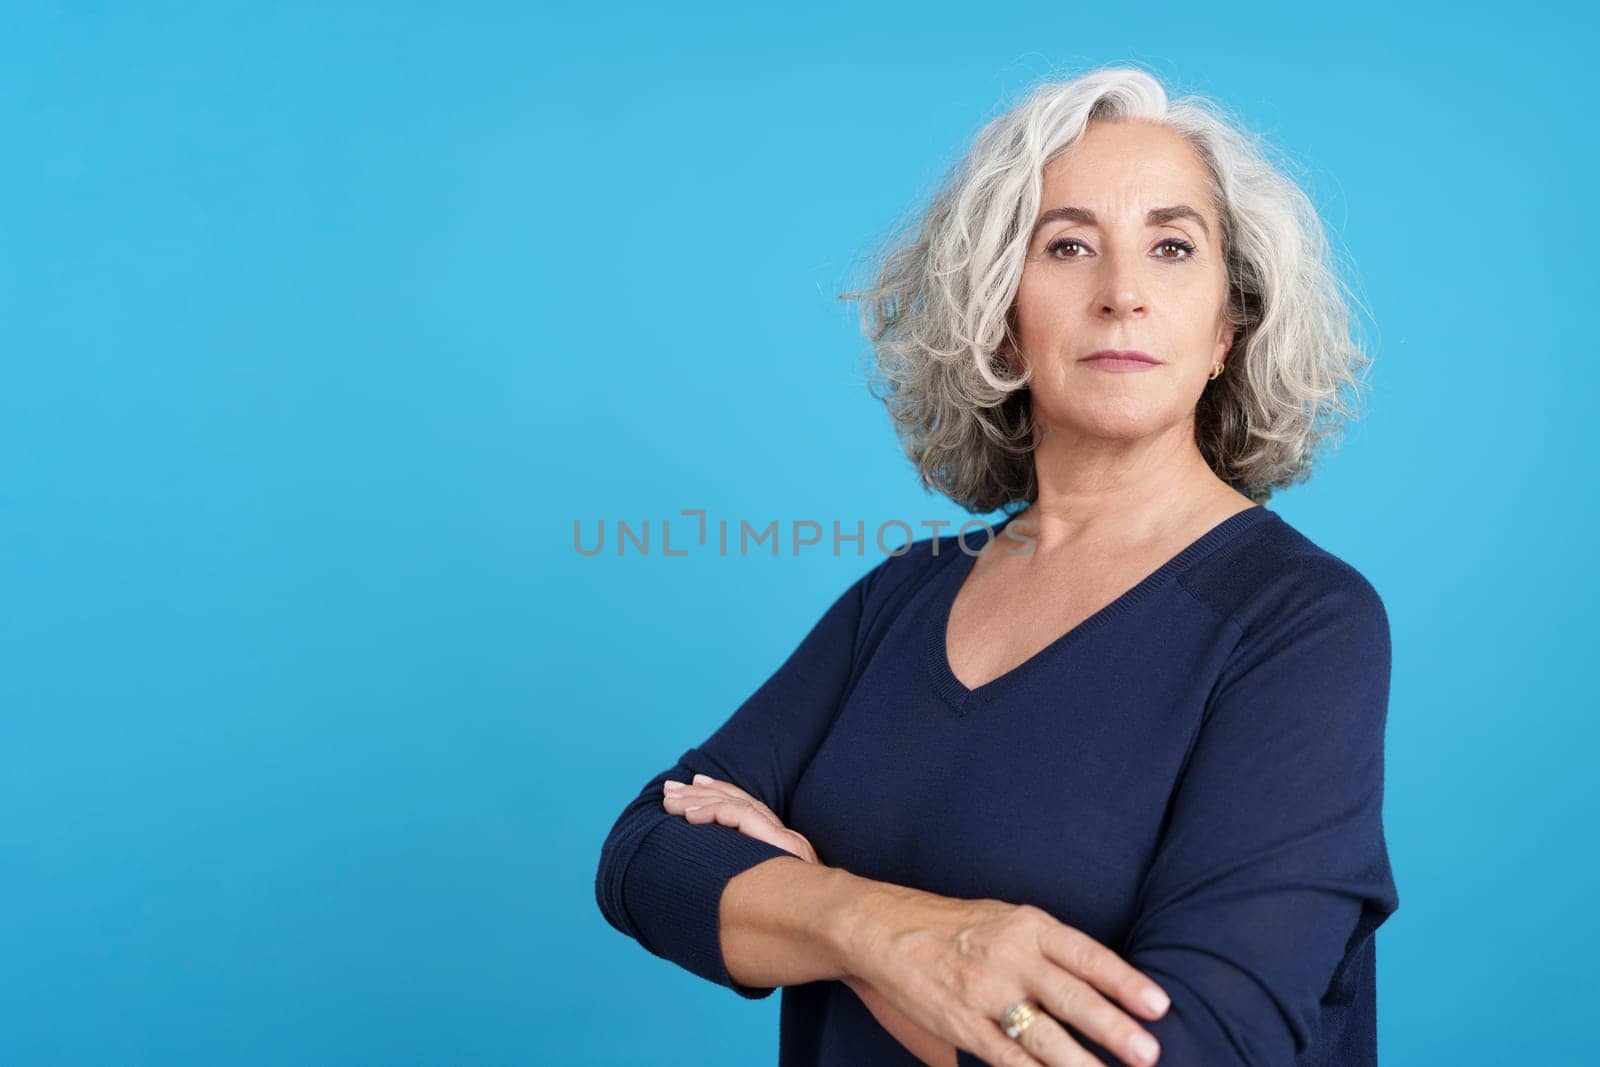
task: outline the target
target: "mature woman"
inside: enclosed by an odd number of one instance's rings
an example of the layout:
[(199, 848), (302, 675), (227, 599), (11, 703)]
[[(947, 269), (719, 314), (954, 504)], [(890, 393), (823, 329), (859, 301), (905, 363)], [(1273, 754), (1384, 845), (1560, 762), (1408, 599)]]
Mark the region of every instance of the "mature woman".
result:
[(782, 986), (781, 1064), (1177, 1064), (1374, 1064), (1376, 928), (1398, 908), (1380, 817), (1390, 649), (1386, 609), (1366, 578), (1263, 506), (1273, 489), (1306, 479), (1316, 451), (1350, 415), (1365, 357), (1349, 337), (1348, 307), (1309, 199), (1205, 99), (1174, 100), (1145, 72), (1113, 68), (1042, 88), (987, 126), (927, 211), (884, 252), (865, 309), (889, 408), (923, 481), (973, 512), (1008, 511), (992, 540), (928, 537), (874, 566), (838, 598), (784, 664), (711, 737), (650, 780), (617, 820), (601, 853), (595, 892), (606, 919), (652, 952), (753, 999)]

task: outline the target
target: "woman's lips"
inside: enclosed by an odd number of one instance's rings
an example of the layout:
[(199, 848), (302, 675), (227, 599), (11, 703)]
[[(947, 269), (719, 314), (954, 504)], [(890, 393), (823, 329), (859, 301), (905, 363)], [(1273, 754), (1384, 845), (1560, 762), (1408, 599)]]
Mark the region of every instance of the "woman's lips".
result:
[(1160, 364), (1144, 353), (1101, 352), (1079, 361), (1087, 366), (1113, 373), (1122, 373), (1152, 370)]

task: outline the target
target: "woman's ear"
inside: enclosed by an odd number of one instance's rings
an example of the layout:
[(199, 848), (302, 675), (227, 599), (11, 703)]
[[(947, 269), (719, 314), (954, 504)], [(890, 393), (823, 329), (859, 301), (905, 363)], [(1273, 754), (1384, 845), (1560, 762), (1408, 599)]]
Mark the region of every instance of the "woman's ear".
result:
[(1218, 335), (1216, 360), (1221, 361), (1232, 348), (1236, 335), (1235, 316), (1242, 317), (1245, 313), (1245, 296), (1241, 287), (1236, 284), (1229, 287), (1229, 304), (1224, 307)]
[(1222, 360), (1232, 348), (1235, 335), (1235, 327), (1230, 323), (1225, 322), (1220, 332), (1216, 355), (1218, 361)]

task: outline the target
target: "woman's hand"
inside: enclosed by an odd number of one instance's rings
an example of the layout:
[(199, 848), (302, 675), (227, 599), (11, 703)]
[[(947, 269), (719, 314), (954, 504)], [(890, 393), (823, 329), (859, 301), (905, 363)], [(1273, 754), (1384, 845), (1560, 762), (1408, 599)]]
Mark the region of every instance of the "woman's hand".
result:
[[(664, 808), (697, 823), (717, 822), (786, 850), (811, 863), (820, 862), (814, 849), (803, 835), (788, 829), (764, 803), (731, 783), (697, 773), (692, 785), (669, 781), (664, 784)], [(897, 1009), (864, 979), (848, 974), (841, 979), (859, 997), (882, 1027), (930, 1067), (955, 1067), (957, 1062), (954, 1044), (917, 1024)]]
[[(1157, 985), (1109, 949), (1040, 908), (990, 899), (958, 899), (880, 882), (844, 920), (851, 936), (844, 940), (848, 966), (914, 1022), (993, 1064), (1014, 1067), (1096, 1064), (1100, 1061), (1070, 1037), (1060, 1021), (1066, 1021), (1129, 1065), (1150, 1065), (1159, 1057), (1158, 1043), (1123, 1007), (1147, 1019), (1160, 1018), (1170, 1005)], [(1016, 1040), (1006, 1036), (997, 1020), (1022, 997), (1032, 998), (1042, 1010)]]
[(700, 824), (716, 822), (783, 849), (811, 863), (819, 863), (815, 849), (803, 835), (787, 828), (763, 802), (730, 783), (696, 773), (693, 785), (668, 780), (664, 784), (663, 806), (669, 812), (682, 815), (692, 823)]

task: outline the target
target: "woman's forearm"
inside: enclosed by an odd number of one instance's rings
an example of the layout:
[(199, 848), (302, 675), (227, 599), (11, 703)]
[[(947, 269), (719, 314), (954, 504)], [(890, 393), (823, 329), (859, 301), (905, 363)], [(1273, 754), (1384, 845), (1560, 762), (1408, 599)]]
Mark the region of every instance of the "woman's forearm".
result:
[(746, 870), (728, 882), (719, 906), (719, 928), (726, 969), (734, 980), (748, 986), (780, 986), (827, 979), (842, 980), (855, 992), (883, 1028), (926, 1063), (940, 1067), (952, 1067), (957, 1062), (954, 1045), (921, 1027), (887, 1002), (869, 983), (851, 973), (849, 950), (856, 949), (854, 925), (864, 905), (893, 895), (891, 886), (840, 869), (789, 857), (773, 857)]
[(870, 882), (844, 870), (781, 855), (758, 863), (728, 881), (719, 904), (719, 929), (725, 965), (731, 978), (745, 986), (771, 987), (842, 978), (849, 972), (841, 919)]

